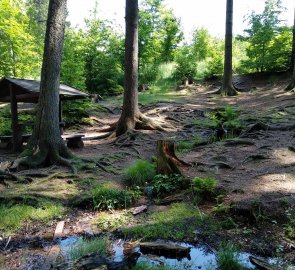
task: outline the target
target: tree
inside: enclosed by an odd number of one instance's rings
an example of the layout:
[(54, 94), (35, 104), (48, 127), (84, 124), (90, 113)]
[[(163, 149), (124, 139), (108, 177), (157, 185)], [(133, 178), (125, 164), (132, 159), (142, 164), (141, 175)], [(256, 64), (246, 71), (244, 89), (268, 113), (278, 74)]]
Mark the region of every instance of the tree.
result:
[(24, 11), (25, 9), (21, 0), (14, 1), (6, 0), (1, 0), (0, 5), (0, 76), (27, 77), (25, 76), (35, 77), (38, 72), (39, 64), (37, 50), (38, 50), (33, 37), (29, 32), (29, 19)]
[(124, 47), (123, 36), (114, 30), (110, 22), (96, 19), (86, 20), (86, 29), (84, 33), (84, 51), (85, 75), (87, 90), (91, 93), (98, 93), (101, 95), (114, 95), (123, 92), (124, 78), (123, 63), (124, 65)]
[(46, 163), (70, 166), (75, 171), (69, 160), (72, 156), (61, 138), (59, 127), (59, 118), (58, 114), (59, 106), (59, 89), (60, 73), (64, 34), (66, 11), (66, 0), (50, 0), (49, 4), (48, 13), (42, 69), (41, 74), (41, 82), (37, 113), (33, 133), (27, 149), (22, 153), (22, 157), (16, 160), (11, 168), (17, 168), (20, 164), (33, 167)]
[(291, 79), (291, 83), (287, 86), (286, 90), (293, 90), (295, 87), (295, 61), (294, 63), (293, 70), (293, 74)]
[(226, 23), (225, 40), (224, 61), (224, 66), (223, 83), (221, 88), (218, 92), (222, 95), (228, 96), (232, 96), (237, 95), (237, 92), (233, 85), (232, 78), (232, 39), (233, 17), (233, 0), (227, 0), (226, 17)]
[(119, 136), (123, 134), (128, 131), (131, 131), (137, 128), (150, 129), (156, 129), (163, 130), (163, 127), (145, 116), (140, 112), (138, 104), (138, 0), (126, 0), (126, 12), (125, 19), (126, 23), (125, 40), (125, 87), (123, 101), (123, 106), (121, 115), (119, 120), (115, 128), (115, 135)]
[(254, 71), (260, 72), (274, 70), (284, 70), (289, 68), (291, 36), (290, 31), (281, 25), (283, 21), (279, 18), (284, 9), (281, 4), (281, 0), (265, 0), (265, 7), (262, 13), (258, 14), (253, 12), (248, 16), (248, 22), (250, 27), (244, 31), (246, 35), (242, 39), (248, 42), (247, 52), (248, 60), (244, 62), (244, 66)]
[(291, 61), (290, 70), (292, 71), (294, 69), (295, 55), (295, 7), (294, 10), (294, 22), (292, 32), (293, 32), (292, 45)]

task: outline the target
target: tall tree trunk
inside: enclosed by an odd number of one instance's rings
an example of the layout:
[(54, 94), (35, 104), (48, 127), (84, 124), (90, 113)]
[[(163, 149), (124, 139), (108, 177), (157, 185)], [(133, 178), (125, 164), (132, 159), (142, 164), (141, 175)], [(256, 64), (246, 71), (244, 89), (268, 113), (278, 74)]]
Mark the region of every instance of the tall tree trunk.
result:
[[(295, 88), (295, 62), (294, 60), (293, 67), (293, 72), (290, 84), (287, 86), (286, 90), (294, 90)], [(295, 58), (295, 51), (293, 55)]]
[(73, 168), (69, 161), (67, 158), (73, 157), (66, 147), (61, 137), (59, 127), (59, 87), (61, 63), (64, 37), (64, 33), (66, 13), (66, 6), (67, 0), (50, 0), (49, 4), (48, 15), (42, 68), (41, 75), (41, 82), (37, 113), (33, 133), (27, 149), (22, 154), (23, 157), (15, 161), (13, 167), (17, 167), (21, 164), (31, 167), (37, 166), (45, 163), (66, 165)]
[(294, 9), (294, 17), (293, 32), (293, 37), (292, 48), (291, 59), (290, 70), (293, 71), (295, 62), (295, 7)]
[(117, 136), (125, 132), (129, 129), (135, 129), (136, 120), (140, 115), (138, 104), (138, 0), (126, 0), (126, 13), (125, 18), (126, 22), (125, 47), (125, 86), (123, 102), (123, 106), (122, 113), (117, 126), (116, 133)]
[(223, 84), (220, 90), (221, 95), (230, 96), (238, 95), (237, 94), (237, 92), (233, 85), (232, 76), (232, 39), (233, 17), (233, 0), (227, 0), (226, 13), (226, 22), (225, 41), (224, 62)]

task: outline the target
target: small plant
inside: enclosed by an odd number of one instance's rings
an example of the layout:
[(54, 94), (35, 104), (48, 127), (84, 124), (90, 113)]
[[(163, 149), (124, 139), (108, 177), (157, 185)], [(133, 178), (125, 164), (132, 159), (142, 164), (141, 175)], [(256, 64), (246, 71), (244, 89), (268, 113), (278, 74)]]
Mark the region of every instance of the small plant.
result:
[(220, 215), (227, 214), (229, 211), (230, 210), (230, 206), (229, 205), (224, 203), (219, 203), (221, 204), (217, 204), (214, 208), (213, 206), (213, 212), (216, 214)]
[(167, 195), (172, 193), (172, 192), (181, 190), (187, 186), (188, 186), (188, 182), (186, 178), (183, 176), (175, 174), (171, 175), (156, 175), (153, 179), (151, 183), (152, 189), (154, 194), (158, 197), (162, 197), (163, 195)]
[(213, 179), (215, 178), (207, 177), (205, 178), (197, 177), (192, 180), (192, 182), (193, 188), (195, 192), (201, 195), (204, 194), (208, 193), (212, 194), (216, 188), (217, 186), (217, 180)]
[(92, 196), (94, 208), (97, 210), (105, 210), (120, 209), (125, 208), (133, 203), (139, 196), (138, 192), (132, 191), (122, 190), (101, 186), (96, 186), (92, 191)]
[(218, 250), (217, 257), (218, 269), (223, 270), (245, 270), (246, 268), (242, 265), (240, 264), (239, 260), (239, 256), (235, 247), (231, 245), (228, 245), (224, 247), (219, 251)]
[(105, 256), (106, 255), (107, 247), (107, 242), (105, 238), (99, 238), (91, 239), (79, 238), (70, 249), (68, 255), (70, 260), (76, 260), (86, 255), (93, 253), (100, 253), (100, 254)]
[(146, 182), (150, 182), (156, 174), (155, 165), (145, 160), (137, 160), (137, 161), (127, 168), (124, 172), (124, 178), (123, 176), (124, 181), (128, 186), (135, 187), (135, 186), (144, 187), (144, 186)]

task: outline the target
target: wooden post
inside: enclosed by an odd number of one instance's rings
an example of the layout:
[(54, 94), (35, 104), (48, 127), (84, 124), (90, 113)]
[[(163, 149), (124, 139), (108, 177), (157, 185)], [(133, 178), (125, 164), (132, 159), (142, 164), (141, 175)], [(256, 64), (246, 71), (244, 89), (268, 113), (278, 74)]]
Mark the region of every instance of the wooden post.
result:
[(59, 97), (59, 120), (60, 134), (63, 135), (63, 128), (62, 113), (62, 102), (60, 96)]
[(10, 92), (10, 98), (11, 110), (12, 124), (12, 128), (13, 138), (12, 136), (13, 142), (13, 152), (17, 152), (19, 149), (21, 145), (21, 141), (20, 136), (21, 136), (18, 123), (18, 109), (16, 96), (12, 88), (12, 86), (13, 85), (9, 84)]

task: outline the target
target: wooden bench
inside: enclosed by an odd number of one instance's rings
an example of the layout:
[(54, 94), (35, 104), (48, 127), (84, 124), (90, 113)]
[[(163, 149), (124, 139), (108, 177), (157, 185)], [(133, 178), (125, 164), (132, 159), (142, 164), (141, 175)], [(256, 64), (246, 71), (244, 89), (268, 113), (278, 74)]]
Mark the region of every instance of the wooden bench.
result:
[[(13, 137), (12, 135), (8, 135), (6, 136), (0, 136), (0, 141), (1, 141), (0, 145), (5, 148), (7, 149), (11, 149), (13, 145)], [(31, 136), (31, 134), (23, 134), (21, 139), (21, 143), (26, 142), (28, 142)]]
[[(62, 135), (62, 138), (66, 140), (67, 146), (70, 148), (83, 148), (84, 146), (84, 144), (82, 138), (86, 135), (80, 134), (70, 134), (66, 135)], [(8, 149), (12, 148), (13, 142), (13, 136), (9, 135), (5, 136), (0, 136), (0, 145), (5, 148)], [(31, 136), (31, 134), (24, 134), (23, 136), (22, 134), (22, 138), (21, 142), (28, 142)]]
[(84, 146), (84, 144), (82, 138), (86, 135), (80, 134), (69, 134), (67, 135), (62, 135), (62, 138), (66, 140), (67, 144), (67, 147), (72, 148), (83, 148)]

